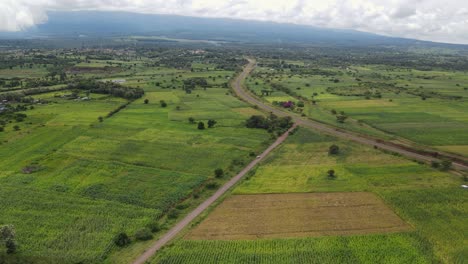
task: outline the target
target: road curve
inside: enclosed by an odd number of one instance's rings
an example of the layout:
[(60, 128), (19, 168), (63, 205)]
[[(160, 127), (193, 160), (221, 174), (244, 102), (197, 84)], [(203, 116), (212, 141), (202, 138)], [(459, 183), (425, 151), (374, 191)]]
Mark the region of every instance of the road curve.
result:
[(158, 240), (147, 250), (134, 261), (133, 264), (143, 264), (151, 258), (154, 254), (171, 240), (183, 230), (192, 221), (211, 205), (220, 197), (228, 191), (232, 187), (237, 183), (255, 166), (266, 157), (269, 153), (283, 142), (288, 136), (290, 131), (292, 131), (296, 127), (296, 123), (285, 133), (281, 136), (277, 138), (275, 142), (271, 145), (261, 154), (254, 160), (250, 163), (240, 172), (226, 183), (211, 196), (190, 213), (173, 227)]
[[(424, 162), (439, 161), (441, 160), (429, 155), (425, 155), (404, 149), (397, 146), (385, 144), (384, 141), (373, 139), (349, 132), (312, 120), (299, 117), (299, 116), (272, 106), (262, 101), (242, 87), (245, 79), (255, 67), (256, 61), (248, 58), (249, 62), (245, 67), (243, 71), (237, 77), (234, 81), (232, 86), (235, 92), (240, 98), (249, 103), (257, 106), (265, 111), (270, 112), (278, 116), (291, 116), (296, 124), (305, 127), (328, 134), (338, 137), (354, 141), (363, 144), (377, 147), (381, 149), (400, 154), (406, 157)], [(452, 167), (457, 170), (461, 170), (468, 171), (468, 166), (461, 163), (453, 162)]]

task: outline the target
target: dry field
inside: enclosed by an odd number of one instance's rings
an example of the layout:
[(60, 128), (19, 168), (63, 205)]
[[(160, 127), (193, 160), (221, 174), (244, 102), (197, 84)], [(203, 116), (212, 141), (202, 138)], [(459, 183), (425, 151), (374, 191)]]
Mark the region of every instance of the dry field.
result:
[(328, 235), (345, 235), (409, 231), (411, 227), (402, 220), (374, 194), (365, 192), (352, 192), (342, 193), (316, 193), (282, 194), (234, 195), (228, 198), (219, 206), (202, 222), (189, 233), (186, 238), (194, 240), (224, 240), (270, 238), (323, 236)]

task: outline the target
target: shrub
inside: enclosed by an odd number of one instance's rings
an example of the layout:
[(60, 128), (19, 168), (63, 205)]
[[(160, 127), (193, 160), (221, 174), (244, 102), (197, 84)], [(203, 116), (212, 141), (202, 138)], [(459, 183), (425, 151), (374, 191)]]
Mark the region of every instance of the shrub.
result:
[(131, 243), (131, 240), (126, 233), (122, 232), (115, 237), (114, 242), (117, 246), (122, 247), (123, 247)]
[(160, 104), (162, 108), (163, 106), (163, 108), (167, 107), (167, 103), (163, 100), (160, 100)]
[(217, 122), (217, 121), (210, 119), (209, 121), (208, 119), (207, 125), (208, 123), (208, 128), (212, 128)]
[(328, 178), (332, 179), (336, 178), (335, 171), (332, 169), (331, 169), (327, 171)]
[(218, 168), (213, 172), (215, 173), (215, 177), (218, 178), (220, 178), (224, 176), (224, 173), (223, 169), (219, 168)]
[(193, 117), (189, 117), (188, 119), (189, 123), (194, 124), (195, 123), (195, 119)]
[(135, 233), (135, 236), (136, 240), (143, 241), (149, 240), (153, 238), (153, 236), (150, 229), (148, 228), (143, 228), (139, 230)]
[(202, 130), (205, 129), (205, 124), (204, 123), (200, 121), (198, 124), (198, 129)]
[(148, 104), (149, 102), (148, 98), (147, 100), (146, 98), (144, 101), (144, 104)]
[(330, 146), (329, 149), (329, 154), (331, 155), (335, 155), (339, 154), (339, 146), (338, 146), (334, 144)]

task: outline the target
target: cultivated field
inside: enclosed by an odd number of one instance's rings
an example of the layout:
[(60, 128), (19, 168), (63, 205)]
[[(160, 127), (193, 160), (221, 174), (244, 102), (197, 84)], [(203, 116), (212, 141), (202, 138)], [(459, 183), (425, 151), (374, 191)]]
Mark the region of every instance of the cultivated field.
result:
[[(467, 228), (464, 219), (468, 217), (468, 200), (463, 189), (459, 187), (464, 181), (459, 177), (377, 150), (312, 132), (302, 128), (293, 135), (243, 182), (233, 192), (230, 196), (189, 232), (186, 236), (161, 252), (154, 263), (247, 263), (254, 261), (260, 263), (289, 263), (290, 259), (298, 263), (461, 263), (467, 258), (465, 233), (459, 231)], [(377, 226), (384, 232), (387, 222), (380, 218), (395, 220), (398, 232), (387, 234), (363, 234)], [(289, 202), (288, 197), (321, 197), (331, 197), (314, 202)], [(331, 144), (339, 145), (339, 154), (331, 156), (328, 152)], [(339, 207), (340, 203), (351, 203), (355, 201), (365, 206), (355, 207)], [(365, 229), (352, 234), (341, 231), (359, 226)], [(331, 169), (335, 170), (336, 178), (329, 178), (326, 172)], [(283, 197), (274, 202), (263, 197)], [(336, 230), (340, 232), (346, 236), (332, 235)], [(365, 210), (377, 205), (379, 210)], [(298, 236), (312, 236), (307, 238), (292, 238)], [(367, 199), (359, 199), (364, 195)]]
[[(137, 74), (124, 67), (119, 73), (127, 72), (130, 76), (116, 76), (115, 79), (126, 79), (126, 85), (145, 88), (146, 92), (142, 98), (132, 101), (110, 95), (80, 92), (79, 97), (88, 99), (70, 99), (72, 91), (68, 90), (31, 95), (36, 100), (43, 100), (20, 112), (28, 116), (23, 120), (6, 123), (0, 135), (0, 212), (0, 225), (13, 224), (17, 231), (18, 253), (7, 258), (25, 262), (41, 256), (36, 262), (51, 263), (103, 263), (127, 263), (144, 249), (144, 242), (137, 242), (136, 232), (156, 225), (158, 230), (167, 228), (200, 202), (253, 158), (251, 153), (259, 153), (271, 141), (267, 131), (244, 128), (244, 120), (257, 111), (230, 95), (229, 90), (221, 86), (233, 72), (213, 69), (194, 72), (166, 67), (151, 67), (144, 59), (125, 63), (140, 70)], [(76, 66), (84, 69), (81, 75), (108, 77), (113, 73), (103, 75), (85, 67), (102, 68), (116, 61), (93, 60)], [(184, 80), (196, 77), (209, 79), (207, 88), (195, 87), (190, 94), (182, 89)], [(115, 237), (123, 231), (134, 241), (124, 250), (115, 245)], [(217, 122), (213, 128), (197, 129), (197, 123), (201, 121), (206, 124), (209, 118)], [(214, 171), (217, 167), (224, 170), (224, 177), (215, 178)], [(204, 66), (203, 61), (197, 60), (198, 67)], [(2, 248), (0, 258), (5, 255)]]
[[(468, 80), (465, 72), (442, 70), (420, 70), (403, 67), (396, 67), (380, 65), (351, 65), (347, 68), (324, 65), (313, 61), (304, 61), (302, 68), (287, 70), (277, 68), (274, 72), (271, 67), (278, 67), (278, 62), (265, 59), (259, 61), (260, 66), (247, 81), (247, 87), (270, 102), (303, 101), (306, 105), (293, 109), (314, 119), (341, 127), (387, 139), (403, 138), (421, 144), (428, 145), (441, 150), (466, 155), (467, 138), (468, 122)], [(336, 115), (342, 112), (349, 117), (344, 124), (337, 122)], [(265, 89), (273, 93), (261, 95)], [(288, 61), (289, 64), (298, 65), (295, 61)]]
[(336, 193), (273, 194), (251, 195), (234, 195), (228, 198), (211, 213), (206, 219), (187, 235), (187, 239), (200, 240), (215, 240), (247, 239), (270, 238), (307, 237), (330, 235), (345, 235), (410, 231), (410, 226), (406, 224), (385, 205), (380, 198), (371, 193)]

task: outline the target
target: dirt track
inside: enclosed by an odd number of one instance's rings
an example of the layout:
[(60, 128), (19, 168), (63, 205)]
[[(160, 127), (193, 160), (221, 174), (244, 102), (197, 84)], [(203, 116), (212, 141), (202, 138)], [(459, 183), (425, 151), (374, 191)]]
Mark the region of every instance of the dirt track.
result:
[[(303, 118), (291, 113), (272, 106), (262, 101), (252, 94), (243, 88), (243, 81), (255, 67), (256, 61), (249, 59), (249, 63), (233, 82), (233, 89), (238, 96), (250, 104), (258, 106), (259, 108), (272, 113), (278, 116), (291, 116), (296, 124), (305, 127), (341, 138), (351, 140), (363, 144), (371, 146), (375, 146), (381, 149), (400, 154), (406, 157), (424, 162), (439, 161), (439, 159), (429, 155), (425, 155), (421, 154), (416, 151), (411, 151), (407, 148), (400, 147), (396, 145), (392, 145), (381, 140), (373, 139), (337, 128), (312, 120)], [(454, 161), (452, 165), (453, 169), (468, 171), (468, 166)]]
[(257, 158), (247, 165), (244, 169), (231, 179), (219, 189), (209, 198), (201, 204), (173, 227), (157, 241), (146, 251), (135, 260), (132, 264), (143, 264), (153, 256), (157, 251), (171, 240), (181, 232), (192, 221), (211, 205), (220, 197), (227, 191), (242, 179), (247, 173), (249, 171), (261, 161), (274, 149), (284, 141), (288, 136), (290, 131), (294, 129), (297, 126), (295, 125), (281, 136), (271, 145)]

